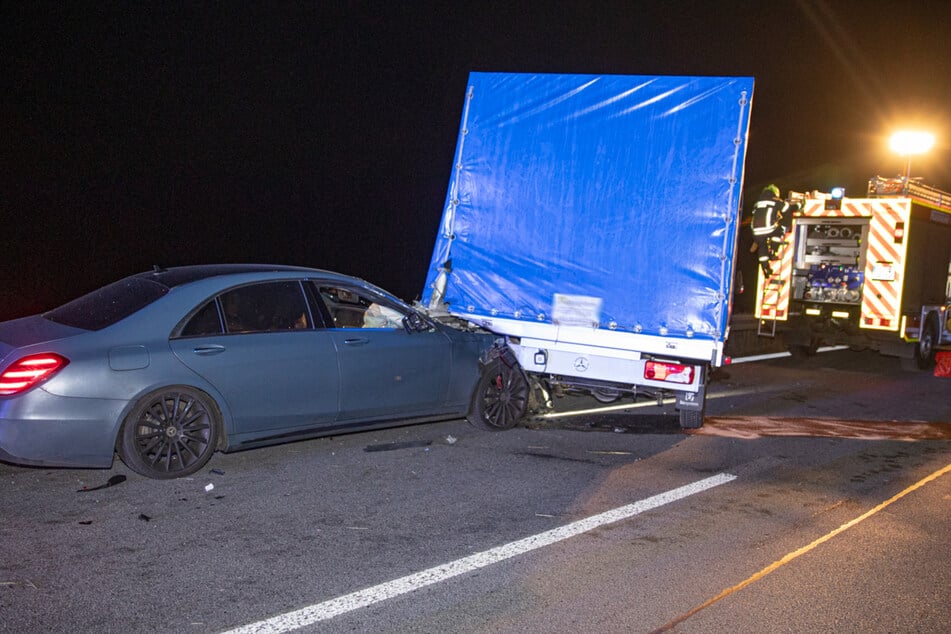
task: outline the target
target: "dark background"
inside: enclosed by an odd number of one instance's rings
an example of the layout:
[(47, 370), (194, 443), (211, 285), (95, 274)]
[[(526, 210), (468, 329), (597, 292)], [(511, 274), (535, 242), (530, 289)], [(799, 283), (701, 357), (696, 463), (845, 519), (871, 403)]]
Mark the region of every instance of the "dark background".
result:
[(936, 148), (913, 161), (913, 175), (950, 190), (947, 101), (951, 90), (951, 11), (945, 2), (722, 1), (666, 2), (424, 3), (364, 2), (0, 3), (0, 223), (0, 320), (44, 310), (114, 280), (151, 267), (214, 262), (272, 262), (328, 268), (364, 277), (411, 301), (421, 293), (442, 208), (469, 71), (707, 75), (752, 75), (756, 79), (745, 186), (747, 202), (768, 182), (801, 191), (845, 185), (850, 195), (863, 195), (869, 176), (898, 176), (905, 162), (887, 149), (887, 138), (897, 127), (920, 126), (937, 134)]

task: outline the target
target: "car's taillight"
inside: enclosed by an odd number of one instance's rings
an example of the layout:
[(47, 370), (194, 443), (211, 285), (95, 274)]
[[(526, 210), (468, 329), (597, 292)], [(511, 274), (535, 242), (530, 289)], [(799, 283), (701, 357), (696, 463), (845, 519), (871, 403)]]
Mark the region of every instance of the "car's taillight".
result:
[(69, 360), (62, 356), (54, 353), (44, 353), (31, 355), (18, 360), (0, 374), (0, 396), (8, 396), (26, 391), (49, 378), (68, 364)]
[(662, 381), (685, 384), (692, 384), (694, 376), (694, 368), (693, 366), (657, 361), (649, 361), (645, 364), (644, 377), (651, 380)]

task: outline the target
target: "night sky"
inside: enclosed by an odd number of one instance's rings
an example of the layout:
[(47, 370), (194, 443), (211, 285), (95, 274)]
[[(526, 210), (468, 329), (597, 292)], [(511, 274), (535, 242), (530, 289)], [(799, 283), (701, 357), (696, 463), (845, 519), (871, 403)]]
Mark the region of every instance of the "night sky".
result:
[(933, 130), (939, 141), (930, 154), (913, 160), (913, 175), (950, 190), (951, 8), (944, 2), (775, 1), (631, 2), (472, 3), (334, 2), (42, 3), (0, 3), (0, 220), (0, 320), (48, 309), (108, 282), (152, 267), (219, 262), (268, 262), (328, 268), (366, 278), (410, 301), (420, 295), (443, 205), (469, 71), (701, 75), (752, 75), (756, 80), (746, 172), (746, 201), (768, 182), (801, 191), (843, 185), (860, 196), (870, 175), (898, 176), (905, 163), (887, 149), (887, 137), (900, 125)]

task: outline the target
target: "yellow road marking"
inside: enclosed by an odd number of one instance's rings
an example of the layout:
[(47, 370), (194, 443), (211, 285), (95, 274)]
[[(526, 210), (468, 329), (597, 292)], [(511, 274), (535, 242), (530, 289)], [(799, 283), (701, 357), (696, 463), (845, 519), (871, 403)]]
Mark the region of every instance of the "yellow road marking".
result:
[(669, 631), (674, 627), (706, 608), (761, 579), (772, 572), (861, 522), (928, 483), (951, 471), (951, 463), (912, 485), (858, 517), (842, 525), (838, 528), (808, 544), (788, 554), (736, 585), (726, 589), (714, 597), (686, 612), (651, 632), (651, 634)]

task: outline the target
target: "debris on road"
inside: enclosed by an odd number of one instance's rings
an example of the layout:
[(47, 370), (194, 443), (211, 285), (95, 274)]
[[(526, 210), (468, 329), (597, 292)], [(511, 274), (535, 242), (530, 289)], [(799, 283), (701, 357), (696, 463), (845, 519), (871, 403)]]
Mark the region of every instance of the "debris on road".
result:
[(94, 487), (88, 488), (84, 486), (82, 489), (77, 490), (77, 492), (84, 492), (95, 491), (103, 489), (119, 484), (123, 482), (127, 479), (125, 475), (114, 475), (105, 483), (101, 485)]
[(632, 455), (632, 452), (628, 451), (620, 451), (598, 450), (588, 450), (587, 453), (602, 455)]
[(416, 441), (407, 441), (386, 443), (371, 445), (367, 445), (364, 449), (365, 452), (369, 452), (388, 451), (407, 448), (412, 448), (427, 447), (433, 444), (431, 440), (420, 440)]
[(8, 587), (19, 586), (25, 586), (37, 590), (37, 586), (27, 579), (23, 581), (4, 581), (0, 582), (0, 586)]

